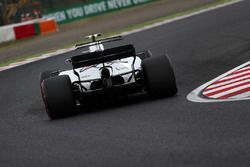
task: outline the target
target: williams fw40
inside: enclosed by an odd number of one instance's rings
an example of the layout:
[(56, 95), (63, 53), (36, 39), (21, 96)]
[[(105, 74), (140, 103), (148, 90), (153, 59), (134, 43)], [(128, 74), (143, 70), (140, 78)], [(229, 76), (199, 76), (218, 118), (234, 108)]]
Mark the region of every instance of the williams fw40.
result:
[[(42, 72), (40, 76), (40, 82), (41, 92), (47, 113), (50, 118), (55, 119), (71, 115), (75, 112), (77, 107), (82, 106), (88, 106), (92, 103), (96, 104), (105, 102), (106, 99), (114, 100), (118, 97), (145, 91), (151, 98), (160, 98), (173, 96), (177, 93), (177, 89), (175, 77), (168, 55), (152, 55), (150, 51), (145, 51), (137, 54), (134, 47), (132, 44), (121, 45), (117, 45), (118, 41), (122, 40), (122, 36), (101, 39), (97, 40), (100, 34), (89, 35), (92, 42), (77, 44), (72, 56), (67, 61), (72, 65), (72, 69), (68, 70), (50, 71)], [(107, 43), (112, 44), (112, 47), (106, 48)]]

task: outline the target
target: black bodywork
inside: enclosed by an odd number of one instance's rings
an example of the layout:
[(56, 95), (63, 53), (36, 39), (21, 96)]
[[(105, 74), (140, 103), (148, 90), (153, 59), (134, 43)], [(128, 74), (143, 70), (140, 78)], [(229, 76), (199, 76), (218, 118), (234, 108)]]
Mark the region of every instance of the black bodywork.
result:
[[(135, 70), (134, 65), (137, 56), (141, 58), (147, 57), (146, 56), (145, 52), (136, 54), (135, 47), (131, 44), (126, 44), (128, 45), (123, 45), (110, 48), (94, 52), (85, 52), (72, 56), (69, 62), (71, 62), (73, 68), (74, 74), (78, 77), (78, 81), (72, 83), (75, 94), (77, 99), (79, 103), (86, 103), (87, 99), (93, 99), (90, 97), (101, 97), (105, 98), (108, 95), (118, 96), (125, 95), (137, 92), (142, 91), (144, 87), (142, 75), (143, 75), (141, 70)], [(105, 62), (109, 62), (129, 57), (135, 58), (131, 66), (132, 71), (126, 72), (127, 73), (122, 73), (117, 76), (111, 76), (106, 72), (109, 67), (104, 65)], [(79, 75), (76, 69), (103, 63), (103, 67), (99, 69), (102, 75), (101, 79), (91, 80), (81, 80)], [(75, 46), (80, 48), (86, 47), (91, 47), (89, 46), (100, 44), (122, 40), (122, 37), (118, 36), (118, 37), (107, 38), (102, 40), (95, 41), (94, 43), (80, 44)], [(87, 82), (91, 83), (90, 90), (84, 87), (81, 83), (85, 83)], [(126, 83), (122, 76), (131, 74), (129, 79)], [(135, 78), (135, 82), (130, 82), (133, 77)]]
[[(78, 80), (72, 82), (67, 72), (64, 76), (60, 71), (44, 72), (40, 74), (40, 82), (41, 92), (47, 113), (51, 119), (55, 119), (71, 115), (71, 114), (75, 113), (77, 106), (84, 106), (104, 104), (111, 102), (116, 102), (119, 97), (125, 97), (130, 94), (139, 93), (147, 93), (149, 97), (156, 98), (168, 97), (173, 96), (177, 93), (177, 89), (175, 77), (171, 62), (167, 55), (160, 55), (151, 57), (151, 51), (145, 51), (141, 53), (136, 53), (134, 46), (131, 44), (121, 45), (105, 49), (102, 44), (122, 40), (121, 36), (97, 40), (95, 39), (100, 35), (97, 34), (89, 36), (93, 41), (90, 43), (85, 43), (76, 45), (75, 55), (66, 60), (71, 63), (74, 75), (78, 76)], [(132, 57), (134, 61), (129, 61), (131, 64), (131, 71), (112, 76), (109, 69), (113, 69), (112, 64), (127, 57)], [(100, 79), (82, 80), (79, 73), (86, 68), (98, 68), (100, 72)], [(135, 69), (135, 63), (137, 58), (141, 59), (140, 68)], [(84, 83), (89, 83), (89, 85), (83, 84)]]

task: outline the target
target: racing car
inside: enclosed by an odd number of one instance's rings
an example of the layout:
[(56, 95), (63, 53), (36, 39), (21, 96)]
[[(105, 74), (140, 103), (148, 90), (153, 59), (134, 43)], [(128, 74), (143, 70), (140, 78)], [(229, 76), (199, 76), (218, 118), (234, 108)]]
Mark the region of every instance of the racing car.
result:
[[(174, 96), (177, 92), (176, 80), (172, 66), (169, 57), (166, 55), (152, 56), (152, 53), (148, 50), (142, 52), (136, 53), (135, 48), (133, 44), (123, 44), (116, 45), (119, 41), (123, 40), (123, 36), (117, 36), (106, 38), (100, 38), (101, 34), (94, 34), (87, 37), (92, 40), (86, 43), (80, 43), (76, 45), (72, 56), (65, 61), (72, 65), (72, 69), (66, 70), (45, 71), (40, 74), (40, 85), (42, 97), (45, 105), (46, 111), (51, 120), (71, 115), (75, 113), (77, 108), (81, 106), (83, 107), (91, 104), (95, 105), (104, 101), (115, 99), (120, 96), (125, 96), (138, 93), (147, 93), (152, 98), (160, 98)], [(112, 47), (106, 47), (107, 43), (112, 43)]]

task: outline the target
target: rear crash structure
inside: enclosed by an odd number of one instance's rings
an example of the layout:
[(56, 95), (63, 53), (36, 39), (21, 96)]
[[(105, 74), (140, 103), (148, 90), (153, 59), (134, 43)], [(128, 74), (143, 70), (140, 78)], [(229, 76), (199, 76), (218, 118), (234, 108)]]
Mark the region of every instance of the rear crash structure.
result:
[(77, 44), (74, 54), (67, 60), (72, 66), (72, 70), (47, 71), (40, 74), (40, 84), (41, 92), (47, 113), (51, 119), (55, 119), (71, 115), (75, 113), (78, 106), (84, 106), (94, 102), (97, 103), (101, 100), (106, 100), (106, 96), (115, 98), (118, 96), (122, 96), (139, 92), (145, 92), (152, 98), (159, 98), (172, 96), (177, 93), (177, 87), (174, 72), (170, 61), (168, 55), (158, 55), (152, 56), (151, 51), (145, 51), (137, 54), (134, 47), (132, 44), (120, 45), (106, 49), (103, 44), (110, 43), (115, 44), (115, 42), (123, 39), (119, 36), (97, 40), (100, 34), (95, 34), (88, 36), (92, 41), (88, 43)]

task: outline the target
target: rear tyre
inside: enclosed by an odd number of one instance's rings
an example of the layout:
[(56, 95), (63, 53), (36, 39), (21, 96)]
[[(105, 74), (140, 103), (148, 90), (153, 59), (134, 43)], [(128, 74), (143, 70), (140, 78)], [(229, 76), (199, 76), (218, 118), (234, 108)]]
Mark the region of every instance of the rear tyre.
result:
[(43, 80), (51, 77), (58, 76), (59, 72), (58, 70), (48, 70), (50, 71), (45, 71), (40, 73), (39, 78), (40, 84), (40, 86)]
[(46, 71), (41, 73), (40, 74), (39, 78), (40, 84), (41, 84), (43, 80), (49, 78), (51, 73), (52, 72), (54, 71)]
[(177, 91), (176, 81), (173, 69), (169, 59), (166, 55), (162, 55), (162, 56), (148, 58), (142, 61), (142, 68), (144, 75), (146, 90), (150, 96), (150, 97), (155, 98), (167, 97), (175, 95)]
[(68, 75), (61, 75), (63, 76), (59, 76), (48, 78), (42, 81), (41, 88), (42, 95), (47, 113), (48, 115), (51, 119), (55, 119), (68, 116), (74, 114), (75, 110), (76, 104), (74, 97), (70, 79)]

